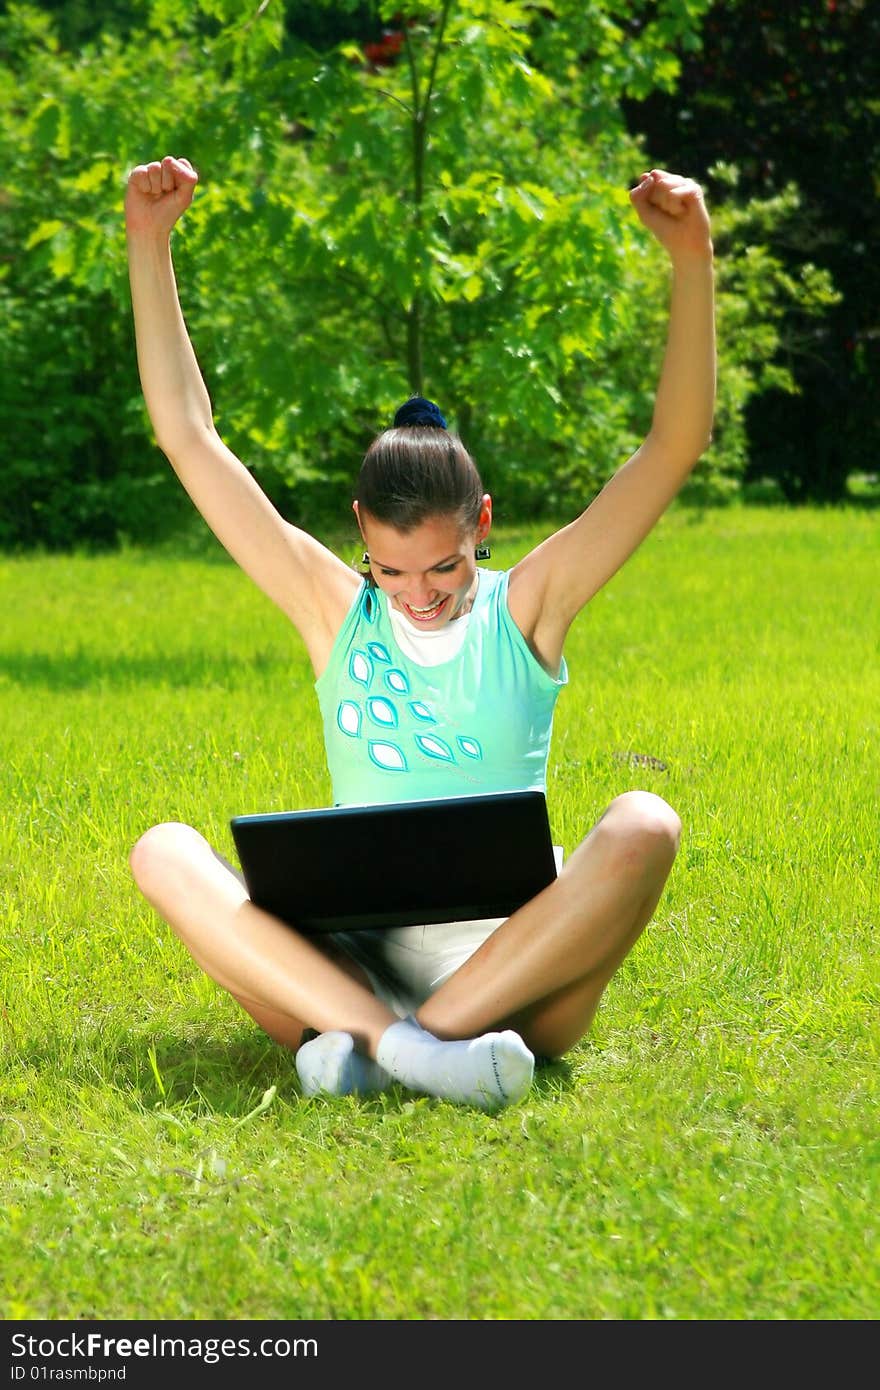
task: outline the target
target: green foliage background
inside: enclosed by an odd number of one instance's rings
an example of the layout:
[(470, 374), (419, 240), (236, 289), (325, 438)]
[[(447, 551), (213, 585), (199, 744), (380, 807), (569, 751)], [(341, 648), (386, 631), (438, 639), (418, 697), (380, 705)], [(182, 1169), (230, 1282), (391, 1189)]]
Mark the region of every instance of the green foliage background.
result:
[(766, 390), (751, 399), (748, 407), (749, 463), (744, 479), (774, 478), (787, 501), (841, 502), (852, 493), (856, 474), (876, 475), (879, 415), (874, 384), (880, 371), (880, 279), (876, 251), (880, 229), (880, 145), (876, 134), (880, 107), (880, 7), (861, 0), (763, 0), (759, 7), (740, 0), (715, 0), (700, 20), (700, 45), (684, 54), (674, 93), (656, 89), (642, 99), (622, 103), (629, 125), (643, 136), (647, 148), (706, 179), (711, 200), (721, 190), (711, 172), (720, 160), (733, 167), (740, 197), (773, 198), (794, 181), (800, 196), (761, 238), (789, 270), (815, 263), (829, 272), (840, 295), (819, 317), (803, 316), (796, 298), (790, 302), (781, 322), (778, 355), (792, 373), (798, 390)]
[[(560, 1), (552, 7), (492, 0), (445, 0), (433, 5), (306, 5), (278, 0), (127, 0), (97, 17), (76, 9), (9, 4), (0, 22), (0, 157), (5, 174), (0, 229), (0, 418), (4, 423), (0, 546), (64, 546), (165, 536), (189, 521), (191, 509), (151, 439), (136, 374), (122, 223), (124, 181), (132, 165), (170, 152), (192, 159), (202, 183), (173, 243), (183, 306), (223, 435), (286, 514), (307, 526), (344, 518), (353, 474), (365, 446), (410, 390), (438, 399), (476, 457), (501, 520), (576, 514), (636, 446), (648, 427), (664, 339), (668, 278), (665, 258), (638, 222), (627, 197), (646, 160), (620, 113), (623, 101), (675, 88), (682, 53), (696, 46), (707, 0)], [(713, 211), (718, 258), (720, 386), (715, 438), (689, 486), (700, 497), (719, 498), (736, 489), (746, 464), (745, 412), (750, 398), (769, 387), (791, 390), (791, 372), (777, 360), (780, 320), (794, 301), (806, 318), (821, 313), (837, 297), (827, 273), (808, 263), (792, 273), (766, 244), (775, 224), (797, 204), (797, 189), (760, 201), (738, 199), (733, 172)]]

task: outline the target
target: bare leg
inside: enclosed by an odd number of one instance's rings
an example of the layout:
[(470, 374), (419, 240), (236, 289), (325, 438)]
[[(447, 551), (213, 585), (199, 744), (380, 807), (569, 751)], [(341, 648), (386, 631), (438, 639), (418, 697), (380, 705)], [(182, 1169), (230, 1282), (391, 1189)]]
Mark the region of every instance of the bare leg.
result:
[(558, 879), (504, 922), (470, 958), (419, 1008), (417, 1021), (435, 1036), (463, 1038), (479, 1034), (491, 1027), (514, 1028), (535, 1052), (558, 1057), (584, 1035), (593, 1019), (605, 987), (653, 915), (677, 853), (682, 826), (677, 815), (663, 799), (650, 792), (632, 791), (617, 797), (563, 867)]
[(196, 830), (183, 824), (167, 823), (150, 828), (133, 847), (130, 857), (133, 876), (144, 895), (178, 935), (201, 968), (232, 995), (275, 1040), (295, 1050), (307, 1025), (321, 1032), (342, 1028), (352, 1034), (359, 1048), (373, 1055), (383, 1032), (398, 1019), (367, 986), (295, 931), (251, 903), (240, 880)]
[(363, 984), (297, 932), (251, 903), (237, 875), (192, 827), (171, 823), (152, 827), (134, 846), (130, 858), (133, 875), (145, 896), (176, 932), (199, 965), (235, 998), (277, 1040), (294, 1050), (300, 1047), (304, 1024), (311, 1024), (332, 1046), (349, 1048), (349, 1055), (314, 1056), (314, 1042), (303, 1047), (296, 1066), (307, 1093), (332, 1088), (326, 1077), (350, 1072), (350, 1044), (380, 1064), (377, 1070), (410, 1089), (493, 1110), (522, 1098), (531, 1083), (534, 1058), (519, 1036), (510, 1029), (467, 1041), (438, 1039), (411, 1021), (402, 1021)]

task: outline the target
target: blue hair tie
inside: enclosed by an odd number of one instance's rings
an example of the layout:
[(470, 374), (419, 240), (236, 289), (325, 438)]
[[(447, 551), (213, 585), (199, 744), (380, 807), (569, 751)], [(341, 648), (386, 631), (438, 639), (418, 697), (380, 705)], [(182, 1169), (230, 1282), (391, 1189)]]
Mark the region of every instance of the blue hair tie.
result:
[(414, 395), (399, 407), (394, 417), (394, 427), (420, 426), (429, 426), (437, 428), (446, 429), (447, 425), (446, 419), (435, 403), (423, 397)]

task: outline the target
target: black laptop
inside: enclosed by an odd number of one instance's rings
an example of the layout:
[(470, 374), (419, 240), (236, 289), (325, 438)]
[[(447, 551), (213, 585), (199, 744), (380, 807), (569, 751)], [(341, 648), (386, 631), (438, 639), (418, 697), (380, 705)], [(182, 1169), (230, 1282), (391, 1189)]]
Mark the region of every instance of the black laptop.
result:
[(556, 878), (557, 870), (544, 793), (535, 789), (388, 804), (348, 806), (235, 816), (229, 823), (251, 901), (307, 934), (508, 916)]

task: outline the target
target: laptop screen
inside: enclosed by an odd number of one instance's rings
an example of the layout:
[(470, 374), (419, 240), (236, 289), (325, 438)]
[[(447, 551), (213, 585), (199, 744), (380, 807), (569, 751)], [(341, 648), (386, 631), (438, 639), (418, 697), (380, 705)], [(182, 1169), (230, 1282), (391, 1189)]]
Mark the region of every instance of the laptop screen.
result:
[(553, 881), (557, 873), (544, 793), (530, 790), (367, 806), (348, 806), (236, 816), (230, 825), (251, 901), (306, 934), (508, 916)]

